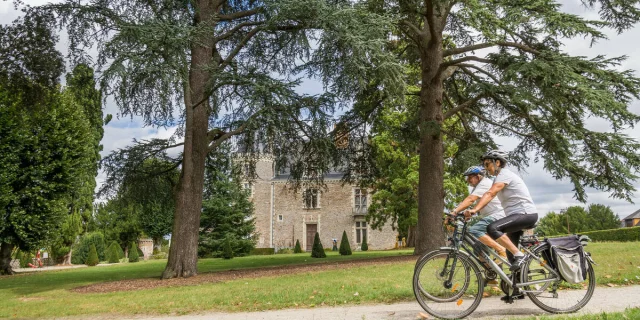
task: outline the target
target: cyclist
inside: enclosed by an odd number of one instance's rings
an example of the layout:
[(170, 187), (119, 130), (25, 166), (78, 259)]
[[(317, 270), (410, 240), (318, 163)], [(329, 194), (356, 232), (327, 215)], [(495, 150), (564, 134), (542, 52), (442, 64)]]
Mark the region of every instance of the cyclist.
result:
[(537, 209), (523, 180), (513, 172), (505, 167), (507, 163), (507, 153), (499, 150), (492, 150), (483, 155), (481, 159), (486, 170), (495, 178), (492, 186), (482, 197), (473, 209), (467, 211), (467, 214), (471, 215), (475, 214), (489, 204), (497, 195), (507, 216), (490, 224), (487, 228), (488, 234), (499, 243), (506, 248), (511, 256), (509, 258), (512, 263), (510, 269), (513, 273), (519, 271), (524, 261), (524, 254), (518, 250), (516, 245), (519, 241), (520, 237), (523, 233), (523, 229), (531, 228), (535, 225), (538, 219)]
[[(468, 231), (484, 244), (494, 249), (498, 254), (506, 259), (507, 257), (505, 248), (490, 237), (487, 233), (487, 226), (494, 222), (505, 217), (505, 213), (499, 200), (494, 198), (480, 211), (481, 219), (470, 227)], [(479, 199), (491, 188), (493, 181), (489, 178), (485, 176), (483, 168), (478, 166), (472, 166), (466, 170), (463, 174), (466, 178), (467, 182), (473, 189), (469, 196), (464, 199), (451, 213), (456, 215), (466, 209)]]

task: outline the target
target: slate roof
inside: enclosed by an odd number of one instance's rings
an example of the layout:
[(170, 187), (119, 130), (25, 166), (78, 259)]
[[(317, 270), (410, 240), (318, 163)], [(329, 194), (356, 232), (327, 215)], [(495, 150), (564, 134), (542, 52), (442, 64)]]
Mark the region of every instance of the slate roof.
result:
[(626, 217), (621, 220), (624, 220), (639, 219), (640, 217), (640, 210), (637, 211)]

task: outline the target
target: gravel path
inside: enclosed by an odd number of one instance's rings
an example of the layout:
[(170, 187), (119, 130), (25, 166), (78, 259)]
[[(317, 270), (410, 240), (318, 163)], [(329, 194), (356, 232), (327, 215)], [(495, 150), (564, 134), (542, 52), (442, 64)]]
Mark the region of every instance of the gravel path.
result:
[[(188, 320), (213, 319), (218, 320), (283, 320), (287, 319), (304, 320), (409, 320), (420, 319), (419, 313), (424, 312), (416, 302), (385, 305), (367, 305), (305, 309), (294, 309), (260, 312), (238, 313), (210, 313), (194, 315), (171, 317), (135, 318), (136, 319), (159, 320), (171, 319)], [(640, 286), (626, 286), (613, 288), (601, 287), (597, 288), (590, 302), (578, 313), (595, 313), (621, 311), (629, 307), (640, 307)], [(500, 301), (498, 297), (484, 298), (479, 307), (468, 319), (498, 319), (519, 318), (519, 316), (527, 316), (544, 315), (544, 312), (527, 299), (518, 301), (511, 305), (507, 305)]]

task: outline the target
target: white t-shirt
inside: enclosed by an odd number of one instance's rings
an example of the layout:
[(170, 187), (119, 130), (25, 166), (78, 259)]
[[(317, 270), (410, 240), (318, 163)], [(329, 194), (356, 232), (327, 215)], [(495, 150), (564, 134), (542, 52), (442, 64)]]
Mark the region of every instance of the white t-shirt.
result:
[[(506, 216), (500, 201), (498, 198), (493, 198), (486, 206), (479, 211), (479, 215), (483, 218), (489, 216), (497, 220), (505, 217)], [(477, 196), (481, 198), (492, 186), (493, 182), (490, 178), (484, 177), (475, 187), (470, 194)]]
[(537, 213), (537, 209), (531, 197), (528, 189), (521, 178), (509, 169), (502, 168), (493, 183), (505, 183), (505, 186), (497, 195), (507, 216), (514, 214), (530, 214)]

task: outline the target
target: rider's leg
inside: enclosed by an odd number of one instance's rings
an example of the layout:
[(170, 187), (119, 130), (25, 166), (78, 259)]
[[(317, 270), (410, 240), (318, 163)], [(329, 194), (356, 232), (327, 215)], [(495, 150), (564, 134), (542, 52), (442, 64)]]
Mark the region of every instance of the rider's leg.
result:
[(489, 236), (487, 234), (487, 226), (496, 221), (496, 219), (492, 217), (486, 217), (481, 219), (476, 223), (474, 224), (468, 229), (470, 233), (476, 237), (480, 242), (493, 249), (501, 256), (506, 257), (505, 252), (505, 248), (500, 245)]
[(501, 245), (490, 237), (490, 236), (486, 234), (478, 238), (479, 241), (493, 249), (498, 253), (498, 255), (506, 259), (507, 259), (506, 248)]
[[(520, 267), (520, 261), (523, 254), (519, 251), (517, 247), (505, 233), (512, 233), (519, 232), (523, 229), (533, 226), (537, 222), (538, 214), (513, 214), (492, 223), (487, 227), (488, 234), (499, 243), (505, 247), (508, 251), (516, 257), (514, 263), (512, 264), (511, 271), (517, 271)], [(518, 241), (519, 239), (519, 235), (514, 240)]]

